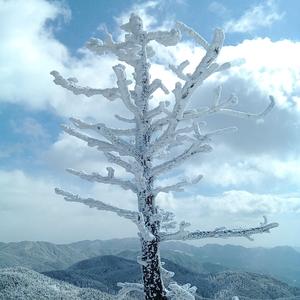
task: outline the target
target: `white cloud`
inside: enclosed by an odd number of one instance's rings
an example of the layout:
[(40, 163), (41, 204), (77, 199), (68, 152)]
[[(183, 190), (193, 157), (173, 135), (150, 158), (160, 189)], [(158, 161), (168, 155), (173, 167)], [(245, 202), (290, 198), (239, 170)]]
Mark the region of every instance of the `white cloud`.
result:
[(255, 31), (259, 28), (264, 27), (269, 27), (275, 22), (280, 20), (284, 17), (284, 13), (278, 12), (275, 1), (269, 0), (261, 4), (256, 5), (245, 11), (245, 12), (239, 19), (235, 20), (230, 20), (224, 24), (224, 29), (228, 32), (240, 32), (242, 33)]
[(209, 11), (222, 17), (224, 17), (229, 14), (229, 10), (226, 6), (221, 3), (217, 1), (213, 1), (209, 4), (208, 9)]
[(224, 240), (220, 239), (207, 239), (196, 241), (193, 244), (200, 245), (208, 243), (234, 244), (243, 245), (249, 247), (258, 246), (297, 245), (298, 241), (298, 236), (300, 205), (300, 197), (292, 195), (270, 194), (264, 194), (252, 193), (242, 190), (229, 190), (219, 194), (212, 196), (194, 195), (196, 196), (184, 196), (180, 197), (179, 193), (175, 195), (171, 194), (167, 195), (163, 194), (159, 196), (158, 202), (165, 208), (172, 211), (176, 214), (176, 218), (179, 222), (183, 220), (190, 222), (191, 226), (190, 230), (212, 230), (217, 227), (225, 226), (228, 228), (246, 228), (252, 226), (256, 226), (263, 221), (262, 215), (267, 216), (269, 222), (279, 222), (279, 227), (272, 230), (270, 235), (254, 235), (254, 242), (250, 242), (244, 238), (228, 239)]
[[(278, 106), (266, 119), (264, 124), (235, 120), (220, 116), (208, 119), (208, 128), (218, 128), (228, 125), (237, 125), (241, 131), (235, 135), (221, 137), (216, 140), (222, 147), (217, 147), (216, 152), (205, 156), (203, 164), (197, 165), (203, 158), (194, 161), (189, 167), (189, 175), (203, 173), (207, 183), (225, 189), (229, 187), (238, 189), (240, 185), (259, 185), (275, 178), (293, 182), (299, 175), (299, 159), (295, 154), (299, 148), (298, 129), (300, 109), (296, 109), (300, 87), (300, 65), (299, 61), (300, 43), (286, 40), (274, 42), (269, 39), (247, 40), (236, 46), (226, 46), (221, 53), (220, 61), (237, 60), (232, 69), (223, 75), (214, 76), (198, 90), (192, 101), (194, 107), (207, 104), (210, 98), (212, 88), (221, 82), (224, 84), (224, 97), (234, 91), (242, 100), (239, 108), (244, 110), (259, 111), (267, 104), (267, 94), (274, 94)], [(66, 47), (56, 40), (49, 27), (45, 25), (47, 20), (59, 17), (64, 11), (54, 3), (41, 0), (15, 1), (0, 1), (5, 13), (0, 20), (10, 25), (0, 26), (0, 35), (3, 46), (0, 51), (0, 61), (5, 63), (0, 72), (0, 97), (1, 101), (20, 103), (31, 108), (52, 109), (59, 115), (80, 117), (99, 122), (117, 123), (111, 119), (115, 113), (125, 114), (118, 100), (111, 103), (100, 97), (89, 99), (74, 96), (68, 91), (54, 85), (49, 73), (53, 69), (57, 69), (66, 77), (78, 77), (82, 85), (89, 85), (93, 87), (110, 87), (116, 84), (111, 67), (116, 60), (108, 55), (99, 59), (85, 51), (80, 61), (70, 55)], [(57, 183), (35, 178), (19, 172), (1, 172), (1, 185), (7, 187), (1, 195), (6, 199), (2, 204), (7, 207), (0, 221), (11, 225), (3, 239), (43, 239), (45, 235), (51, 240), (64, 240), (114, 237), (133, 232), (128, 225), (106, 213), (98, 212), (73, 204), (67, 204), (53, 194), (53, 188)], [(268, 211), (280, 213), (298, 211), (297, 200), (279, 196), (251, 194), (237, 191), (225, 193), (219, 198), (194, 197), (204, 203), (199, 206), (190, 197), (183, 207), (176, 204), (183, 199), (176, 200), (166, 196), (160, 198), (160, 202), (167, 204), (178, 212), (179, 216), (187, 215), (195, 221), (203, 216), (202, 211), (212, 214), (214, 209), (226, 219), (226, 213), (237, 215), (257, 216)], [(44, 155), (44, 160), (59, 169), (63, 176), (63, 169), (68, 167), (90, 171), (102, 172), (107, 164), (95, 149), (88, 148), (84, 143), (62, 133), (58, 139)], [(203, 51), (185, 40), (181, 45), (164, 49), (154, 44), (157, 56), (156, 62), (168, 63), (181, 62), (188, 58), (191, 63), (187, 71), (192, 71), (203, 55)], [(115, 188), (101, 185), (88, 187), (77, 181), (77, 187), (74, 182), (65, 180), (61, 183), (83, 194), (89, 192), (111, 202), (125, 203), (134, 208), (134, 197)], [(168, 88), (172, 89), (177, 78), (164, 67), (154, 63), (151, 69), (153, 79), (157, 77), (165, 81)], [(135, 6), (135, 10), (142, 13), (148, 27), (159, 27), (154, 18), (149, 16), (147, 10), (156, 6), (158, 2), (152, 0), (145, 5)], [(34, 123), (26, 121), (23, 125), (28, 129), (36, 128), (35, 133), (38, 137), (42, 133)], [(26, 207), (30, 208), (22, 214), (16, 209), (24, 204), (22, 199), (26, 199)], [(115, 222), (121, 225), (122, 230), (108, 227)], [(118, 22), (124, 22), (127, 13), (118, 18)], [(158, 93), (153, 101), (161, 100), (162, 94)], [(0, 155), (7, 156), (7, 151), (1, 150)], [(105, 233), (97, 228), (109, 228)], [(32, 221), (26, 226), (26, 221), (32, 217)], [(34, 225), (43, 222), (39, 229)], [(14, 226), (10, 220), (17, 220)], [(252, 198), (256, 199), (252, 207)], [(281, 203), (288, 202), (286, 207)], [(168, 22), (161, 27), (167, 27)], [(25, 228), (22, 232), (18, 228)]]
[(210, 196), (196, 195), (198, 196), (179, 197), (176, 201), (172, 194), (169, 196), (162, 196), (161, 201), (164, 206), (169, 207), (169, 198), (172, 201), (171, 208), (176, 211), (179, 216), (184, 217), (184, 215), (191, 217), (192, 221), (196, 218), (207, 216), (211, 217), (214, 216), (229, 216), (241, 218), (258, 217), (265, 215), (272, 215), (280, 213), (300, 213), (300, 197), (283, 195), (263, 194), (249, 193), (251, 192), (240, 190), (230, 190), (222, 193), (222, 194), (214, 196)]
[[(0, 97), (1, 102), (19, 103), (31, 109), (51, 109), (59, 115), (66, 116), (98, 116), (98, 112), (107, 110), (108, 101), (101, 96), (90, 99), (83, 97), (75, 97), (72, 93), (61, 88), (53, 83), (53, 78), (49, 73), (54, 69), (59, 70), (64, 77), (78, 77), (82, 85), (90, 85), (105, 88), (114, 84), (112, 66), (115, 60), (108, 56), (97, 58), (84, 50), (81, 60), (71, 56), (66, 47), (56, 39), (49, 24), (49, 20), (56, 21), (62, 16), (66, 16), (66, 9), (55, 2), (50, 2), (43, 0), (33, 0), (23, 1), (19, 0), (9, 1), (0, 0), (1, 9), (0, 14), (0, 36), (2, 43), (0, 51), (0, 82), (1, 86)], [(108, 113), (103, 115), (112, 115)]]

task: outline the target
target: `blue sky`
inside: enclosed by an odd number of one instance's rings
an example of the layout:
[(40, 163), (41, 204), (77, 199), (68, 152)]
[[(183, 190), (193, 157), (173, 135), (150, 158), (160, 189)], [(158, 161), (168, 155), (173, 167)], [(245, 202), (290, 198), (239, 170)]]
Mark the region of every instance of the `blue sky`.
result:
[[(182, 218), (192, 222), (196, 228), (208, 229), (223, 225), (229, 226), (244, 226), (260, 222), (264, 213), (273, 221), (279, 221), (282, 225), (271, 235), (258, 237), (254, 243), (239, 239), (227, 241), (248, 246), (300, 245), (297, 233), (300, 228), (300, 144), (299, 140), (300, 100), (300, 20), (296, 13), (300, 10), (300, 1), (266, 1), (190, 1), (186, 0), (168, 1), (91, 1), (0, 0), (0, 36), (4, 46), (0, 51), (0, 116), (1, 120), (0, 165), (0, 185), (2, 192), (0, 203), (0, 227), (6, 229), (0, 232), (0, 241), (35, 240), (47, 240), (57, 242), (66, 242), (84, 239), (110, 238), (136, 235), (133, 226), (109, 213), (96, 212), (78, 205), (66, 203), (52, 191), (55, 186), (62, 186), (82, 194), (86, 193), (96, 197), (100, 195), (110, 203), (131, 208), (135, 207), (135, 197), (127, 192), (106, 186), (87, 184), (65, 173), (64, 169), (68, 167), (102, 172), (106, 166), (104, 158), (95, 151), (62, 133), (60, 123), (67, 123), (69, 117), (74, 116), (89, 120), (113, 122), (111, 116), (121, 108), (116, 103), (108, 103), (103, 99), (85, 99), (71, 94), (54, 85), (49, 72), (56, 68), (67, 77), (77, 77), (86, 85), (108, 87), (114, 85), (114, 78), (110, 67), (117, 63), (113, 56), (95, 57), (83, 48), (85, 43), (91, 36), (102, 38), (104, 25), (116, 39), (120, 38), (119, 25), (127, 19), (131, 11), (139, 13), (150, 30), (171, 28), (177, 19), (192, 27), (209, 41), (216, 27), (222, 27), (227, 35), (221, 57), (222, 61), (233, 61), (232, 71), (213, 78), (203, 85), (192, 100), (194, 106), (199, 105), (199, 99), (204, 102), (211, 97), (213, 88), (222, 82), (225, 97), (234, 91), (240, 98), (239, 109), (258, 112), (268, 104), (268, 95), (273, 94), (276, 100), (276, 109), (261, 123), (218, 116), (207, 120), (209, 129), (235, 125), (240, 128), (237, 134), (217, 138), (212, 142), (215, 150), (212, 154), (189, 163), (161, 181), (166, 182), (184, 174), (188, 176), (205, 174), (202, 182), (186, 192), (160, 196), (161, 205), (177, 213), (180, 222)], [(171, 89), (176, 77), (157, 63), (166, 65), (174, 60), (180, 62), (188, 58), (193, 66), (204, 52), (185, 37), (181, 45), (174, 49), (157, 49), (157, 60), (153, 61), (153, 76), (160, 76)], [(200, 242), (218, 242), (213, 240)]]

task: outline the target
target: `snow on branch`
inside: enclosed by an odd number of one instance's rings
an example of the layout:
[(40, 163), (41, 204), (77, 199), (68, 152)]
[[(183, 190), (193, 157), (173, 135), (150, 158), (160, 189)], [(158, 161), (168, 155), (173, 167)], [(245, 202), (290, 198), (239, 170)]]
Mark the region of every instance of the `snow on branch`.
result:
[(184, 32), (188, 34), (189, 36), (193, 38), (195, 42), (202, 46), (205, 50), (207, 50), (209, 49), (209, 45), (207, 41), (204, 38), (191, 28), (185, 24), (181, 22), (176, 22), (176, 25), (178, 29), (182, 32)]
[(129, 123), (136, 123), (136, 121), (133, 117), (133, 119), (129, 119), (118, 115), (116, 113), (115, 118), (117, 119), (124, 122)]
[(54, 83), (61, 86), (66, 89), (72, 92), (76, 95), (84, 95), (88, 97), (90, 97), (96, 95), (101, 95), (111, 101), (115, 100), (120, 97), (119, 93), (117, 88), (97, 89), (92, 88), (88, 87), (82, 87), (77, 85), (78, 80), (75, 78), (70, 78), (66, 79), (61, 76), (59, 72), (55, 71), (50, 72), (50, 74), (55, 77), (54, 82)]
[(139, 173), (139, 169), (137, 163), (133, 161), (129, 162), (127, 162), (123, 160), (119, 157), (109, 152), (104, 152), (104, 154), (109, 162), (116, 164), (122, 167), (128, 172), (133, 174), (136, 175)]
[(103, 131), (106, 129), (110, 134), (114, 135), (127, 136), (131, 136), (135, 134), (136, 129), (132, 128), (133, 129), (120, 129), (110, 128), (106, 127), (103, 123), (91, 124), (89, 124), (85, 122), (75, 118), (70, 118), (70, 120), (77, 128), (82, 129), (91, 129), (99, 133), (104, 136)]
[(256, 114), (254, 113), (250, 113), (234, 110), (226, 108), (220, 108), (216, 107), (217, 112), (240, 118), (253, 119), (260, 119), (267, 115), (273, 108), (275, 106), (275, 102), (274, 97), (270, 95), (269, 98), (270, 102), (268, 106), (261, 112)]
[(125, 70), (125, 66), (121, 64), (119, 64), (113, 67), (113, 69), (117, 78), (117, 83), (120, 95), (122, 100), (124, 104), (130, 112), (131, 111), (135, 116), (135, 117), (139, 119), (140, 115), (140, 113), (137, 107), (133, 102), (131, 98), (131, 95), (128, 89), (128, 83), (126, 79)]
[(98, 182), (108, 184), (117, 185), (121, 187), (126, 190), (130, 190), (135, 193), (137, 193), (137, 189), (136, 185), (129, 180), (123, 180), (115, 178), (114, 173), (114, 169), (110, 167), (106, 167), (108, 173), (107, 176), (103, 176), (98, 173), (94, 172), (90, 174), (81, 171), (77, 171), (72, 169), (67, 169), (68, 172), (79, 177), (88, 181), (94, 182)]
[(64, 125), (62, 125), (63, 130), (70, 135), (78, 138), (86, 142), (88, 146), (93, 147), (97, 147), (98, 150), (107, 152), (110, 151), (118, 152), (120, 155), (136, 157), (135, 151), (134, 151), (133, 147), (121, 147), (121, 146), (117, 144), (113, 144), (100, 140), (97, 139), (81, 133), (68, 126)]
[(194, 286), (190, 286), (192, 285), (188, 283), (189, 284), (180, 285), (175, 282), (171, 282), (168, 286), (167, 297), (171, 300), (195, 300), (195, 294), (197, 289), (198, 288)]
[(136, 62), (139, 58), (140, 45), (133, 40), (128, 38), (125, 42), (118, 43), (113, 41), (112, 35), (106, 31), (106, 39), (103, 41), (96, 38), (92, 38), (87, 42), (86, 47), (92, 52), (97, 55), (100, 55), (112, 53), (117, 56), (118, 59), (127, 63), (134, 66)]
[(218, 56), (222, 47), (224, 39), (224, 34), (222, 30), (216, 28), (213, 39), (207, 50), (205, 55), (197, 66), (194, 72), (190, 75), (188, 80), (185, 83), (182, 89), (182, 93), (181, 98), (186, 99), (190, 98), (195, 89), (208, 77), (219, 69), (219, 65), (214, 62)]
[(183, 70), (191, 63), (187, 60), (184, 61), (177, 66), (170, 64), (169, 67), (178, 77), (179, 78), (185, 81), (189, 79), (189, 77), (188, 75), (183, 73)]
[(238, 131), (237, 130), (237, 127), (231, 126), (233, 127), (228, 127), (216, 130), (203, 134), (200, 129), (199, 123), (195, 122), (193, 122), (194, 132), (194, 137), (199, 141), (203, 142), (210, 141), (212, 136), (221, 135), (225, 133), (234, 132)]
[[(95, 128), (97, 132), (107, 139), (107, 140), (111, 142), (112, 144), (113, 145), (125, 150), (133, 156), (136, 156), (136, 152), (133, 146), (126, 141), (115, 135), (117, 134), (121, 134), (122, 133), (126, 135), (130, 135), (128, 134), (133, 132), (129, 131), (126, 131), (108, 128), (105, 124), (101, 123), (98, 123)], [(71, 121), (77, 128), (82, 129), (86, 129), (88, 125), (88, 124), (85, 123), (79, 120), (74, 118), (70, 118)]]
[(265, 233), (269, 233), (271, 229), (279, 226), (279, 223), (268, 223), (266, 218), (264, 215), (264, 222), (259, 225), (260, 226), (247, 228), (230, 229), (224, 228), (226, 227), (217, 228), (211, 231), (198, 231), (200, 230), (192, 231), (188, 231), (184, 229), (191, 225), (185, 222), (181, 222), (178, 231), (174, 233), (167, 233), (161, 232), (160, 237), (160, 241), (177, 240), (194, 240), (206, 238), (219, 238), (240, 237), (244, 237), (250, 240), (253, 240), (251, 236), (255, 234)]
[(121, 287), (121, 288), (116, 297), (118, 299), (116, 300), (121, 300), (128, 299), (128, 294), (132, 292), (138, 292), (144, 294), (144, 288), (143, 284), (137, 283), (126, 283), (128, 282), (122, 283), (120, 282), (116, 284), (118, 285), (116, 286)]
[(151, 171), (152, 176), (156, 176), (177, 166), (183, 162), (190, 158), (196, 154), (201, 153), (206, 153), (211, 151), (212, 150), (211, 146), (197, 142), (193, 144), (186, 150), (181, 154), (172, 159), (161, 164), (157, 166), (153, 167), (152, 172)]
[(197, 184), (203, 177), (203, 175), (200, 175), (195, 178), (189, 181), (190, 180), (184, 180), (173, 185), (166, 186), (164, 187), (160, 187), (160, 186), (154, 189), (153, 194), (156, 195), (161, 192), (168, 193), (172, 191), (180, 192), (184, 191), (184, 187), (188, 185), (190, 185)]
[(165, 94), (169, 94), (169, 92), (167, 88), (165, 86), (160, 79), (156, 79), (150, 84), (149, 89), (149, 93), (150, 95), (154, 93), (156, 90), (160, 88)]
[(99, 200), (96, 200), (92, 198), (82, 198), (77, 195), (65, 191), (61, 189), (56, 188), (55, 190), (56, 194), (64, 196), (65, 201), (82, 203), (92, 208), (96, 208), (97, 210), (101, 210), (113, 212), (120, 216), (130, 220), (135, 223), (137, 222), (138, 218), (138, 212), (133, 211), (119, 208), (105, 203)]
[(163, 267), (165, 264), (165, 262), (161, 262), (161, 266), (160, 268), (162, 277), (164, 281), (164, 282), (170, 280), (173, 276), (174, 278), (175, 273), (171, 271), (169, 271)]
[(172, 29), (169, 31), (163, 31), (149, 32), (147, 35), (148, 42), (149, 41), (154, 40), (159, 43), (165, 46), (174, 46), (180, 41), (181, 37), (180, 31), (176, 29)]

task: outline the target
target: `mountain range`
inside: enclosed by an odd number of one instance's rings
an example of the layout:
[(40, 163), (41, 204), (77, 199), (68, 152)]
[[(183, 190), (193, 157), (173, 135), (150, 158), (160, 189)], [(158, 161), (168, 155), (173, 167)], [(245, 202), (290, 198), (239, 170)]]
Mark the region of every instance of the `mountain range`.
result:
[[(227, 271), (214, 273), (199, 273), (193, 272), (169, 260), (165, 259), (165, 268), (175, 273), (173, 280), (181, 284), (190, 283), (197, 287), (197, 299), (230, 299), (237, 294), (241, 300), (256, 299), (276, 299), (280, 298), (289, 299), (300, 295), (300, 288), (292, 287), (269, 276), (246, 272)], [(141, 282), (141, 277), (140, 266), (135, 261), (111, 255), (106, 255), (92, 258), (81, 261), (64, 270), (46, 272), (43, 274), (56, 279), (66, 281), (77, 286), (93, 288), (112, 294), (117, 293), (117, 282)]]
[[(161, 255), (163, 259), (167, 259), (178, 265), (196, 273), (207, 273), (227, 271), (250, 272), (269, 275), (277, 279), (285, 282), (291, 285), (300, 287), (300, 253), (291, 247), (259, 248), (247, 248), (239, 246), (210, 244), (202, 247), (197, 247), (181, 242), (169, 242), (161, 244)], [(132, 238), (126, 239), (118, 239), (103, 241), (98, 240), (92, 241), (84, 241), (68, 244), (56, 244), (45, 242), (29, 242), (7, 243), (0, 243), (0, 267), (10, 267), (21, 266), (29, 268), (39, 272), (44, 272), (56, 270), (63, 270), (80, 261), (99, 256), (108, 255), (113, 255), (133, 260), (139, 252), (139, 240)]]

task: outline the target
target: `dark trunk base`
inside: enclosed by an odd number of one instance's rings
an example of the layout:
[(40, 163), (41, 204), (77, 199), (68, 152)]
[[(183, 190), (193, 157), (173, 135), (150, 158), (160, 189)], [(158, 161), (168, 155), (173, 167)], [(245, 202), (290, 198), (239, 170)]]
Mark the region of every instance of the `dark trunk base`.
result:
[(147, 262), (147, 266), (142, 266), (145, 297), (145, 300), (167, 300), (166, 293), (163, 284), (160, 271), (160, 259), (158, 246), (158, 242), (154, 240), (149, 242), (145, 241), (142, 242), (142, 246), (143, 260)]

